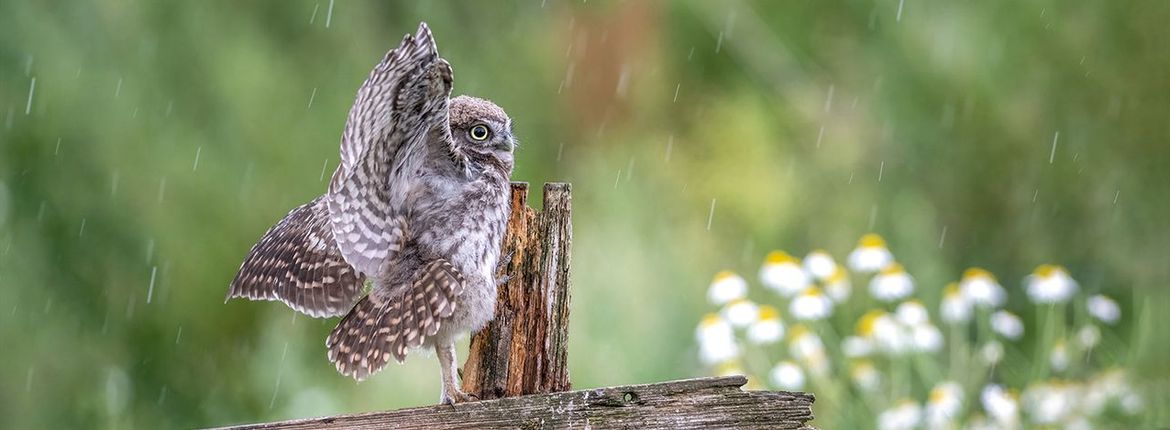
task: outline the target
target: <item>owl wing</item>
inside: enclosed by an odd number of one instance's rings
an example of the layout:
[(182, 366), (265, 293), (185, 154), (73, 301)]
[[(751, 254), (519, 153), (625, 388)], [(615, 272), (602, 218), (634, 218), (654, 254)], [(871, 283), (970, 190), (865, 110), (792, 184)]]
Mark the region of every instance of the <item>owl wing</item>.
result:
[(359, 89), (344, 130), (340, 151), (342, 160), (329, 185), (328, 202), (332, 230), (344, 259), (366, 276), (378, 275), (385, 261), (398, 250), (406, 231), (400, 220), (413, 187), (414, 176), (428, 155), (445, 154), (453, 160), (458, 159), (451, 137), (448, 120), (448, 103), (453, 77), (449, 64), (438, 56), (436, 45), (428, 27), (423, 22), (415, 35), (406, 35), (400, 46), (388, 52)]
[(328, 356), (341, 374), (361, 380), (384, 367), (392, 357), (400, 363), (404, 360), (408, 349), (422, 345), (427, 338), (436, 334), (444, 321), (452, 315), (455, 309), (455, 300), (463, 291), (466, 285), (460, 272), (444, 259), (437, 259), (424, 266), (413, 283), (398, 296), (389, 299), (373, 293), (360, 300), (340, 322), (327, 339)]
[(230, 286), (226, 300), (239, 297), (255, 300), (279, 300), (298, 311), (314, 317), (330, 317), (344, 314), (362, 293), (365, 277), (358, 273), (345, 261), (333, 239), (326, 203), (323, 195), (289, 212), (286, 217), (268, 230), (249, 252)]

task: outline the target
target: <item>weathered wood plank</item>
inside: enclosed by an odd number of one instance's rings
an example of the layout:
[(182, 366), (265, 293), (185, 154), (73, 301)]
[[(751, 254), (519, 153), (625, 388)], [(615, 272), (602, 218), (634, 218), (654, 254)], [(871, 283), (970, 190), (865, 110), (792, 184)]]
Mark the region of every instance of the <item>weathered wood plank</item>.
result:
[(528, 183), (512, 183), (512, 210), (504, 240), (504, 255), (512, 255), (502, 274), (510, 276), (509, 281), (499, 288), (495, 318), (487, 327), (473, 335), (467, 361), (463, 369), (463, 390), (485, 400), (520, 395), (564, 391), (570, 388), (567, 360), (570, 249), (571, 243), (571, 186), (566, 183), (549, 183), (544, 186), (544, 208), (539, 213), (527, 206)]
[(402, 429), (632, 429), (645, 430), (668, 429), (809, 429), (806, 424), (812, 417), (813, 395), (804, 393), (759, 391), (743, 391), (739, 388), (747, 382), (743, 376), (692, 379), (653, 384), (623, 386), (513, 397), (447, 406), (442, 405), (390, 411), (229, 427), (233, 429)]

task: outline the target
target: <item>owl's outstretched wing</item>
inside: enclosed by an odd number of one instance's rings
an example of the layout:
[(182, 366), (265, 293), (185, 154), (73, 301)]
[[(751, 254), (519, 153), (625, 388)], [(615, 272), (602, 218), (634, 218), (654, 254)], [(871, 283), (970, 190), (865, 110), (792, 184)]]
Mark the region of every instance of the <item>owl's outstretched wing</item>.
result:
[(415, 35), (406, 35), (400, 46), (386, 54), (359, 89), (344, 130), (341, 145), (341, 162), (329, 185), (328, 204), (333, 232), (344, 259), (368, 277), (378, 275), (390, 255), (397, 251), (406, 233), (405, 226), (395, 221), (405, 212), (404, 206), (413, 186), (413, 176), (429, 155), (445, 154), (453, 160), (457, 159), (448, 122), (448, 103), (453, 77), (449, 64), (438, 56), (437, 47), (428, 27), (423, 22)]
[(249, 252), (230, 286), (226, 300), (238, 297), (256, 300), (279, 300), (298, 311), (314, 317), (330, 317), (345, 314), (362, 292), (365, 278), (354, 270), (344, 259), (334, 241), (325, 200), (323, 195), (289, 212), (286, 217), (268, 230)]
[(427, 338), (436, 334), (444, 321), (454, 313), (456, 305), (455, 300), (463, 291), (465, 287), (464, 277), (447, 260), (439, 259), (426, 265), (418, 274), (415, 281), (398, 296), (391, 298), (384, 297), (375, 292), (360, 300), (340, 322), (327, 339), (328, 356), (341, 374), (361, 380), (384, 367), (392, 357), (400, 363), (404, 360), (408, 349), (422, 345)]

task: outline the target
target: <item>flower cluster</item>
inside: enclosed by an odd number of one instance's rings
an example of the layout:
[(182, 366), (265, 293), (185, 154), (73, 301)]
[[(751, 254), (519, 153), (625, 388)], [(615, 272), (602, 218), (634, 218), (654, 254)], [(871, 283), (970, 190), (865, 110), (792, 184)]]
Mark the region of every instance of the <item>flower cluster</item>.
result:
[[(1114, 329), (1123, 316), (1118, 302), (1102, 294), (1087, 295), (1066, 268), (1044, 263), (1023, 279), (1019, 294), (1011, 294), (990, 271), (976, 267), (965, 270), (959, 279), (941, 288), (923, 287), (895, 257), (878, 234), (867, 234), (841, 265), (825, 250), (814, 250), (801, 259), (780, 250), (768, 253), (757, 275), (766, 292), (754, 292), (745, 278), (728, 270), (717, 274), (706, 295), (718, 310), (703, 317), (696, 332), (700, 360), (716, 374), (747, 373), (752, 384), (778, 389), (815, 391), (821, 407), (850, 409), (835, 427), (874, 426), (884, 429), (1014, 428), (1031, 425), (1083, 428), (1129, 421), (1143, 410), (1143, 398), (1130, 382), (1117, 352), (1092, 354), (1106, 342), (1123, 351), (1124, 343)], [(864, 285), (863, 294), (854, 294), (853, 283)], [(1020, 315), (1036, 318), (1036, 325), (1028, 325)], [(1011, 297), (1025, 298), (1015, 307)]]

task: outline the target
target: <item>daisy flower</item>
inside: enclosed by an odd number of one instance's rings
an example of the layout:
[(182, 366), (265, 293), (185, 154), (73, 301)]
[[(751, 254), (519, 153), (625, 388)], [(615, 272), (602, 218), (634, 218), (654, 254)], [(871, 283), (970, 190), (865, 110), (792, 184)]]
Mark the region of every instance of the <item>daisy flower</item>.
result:
[(994, 312), (990, 317), (990, 324), (993, 331), (1011, 340), (1018, 340), (1024, 334), (1024, 326), (1022, 320), (1016, 315), (1004, 310)]
[(800, 320), (820, 320), (832, 314), (833, 304), (829, 298), (822, 294), (819, 288), (813, 287), (808, 288), (793, 300), (790, 305), (790, 312), (795, 319)]
[(959, 288), (964, 296), (973, 304), (983, 307), (990, 307), (994, 308), (1002, 306), (1006, 299), (1006, 293), (1003, 287), (999, 284), (994, 275), (982, 268), (974, 267), (966, 270), (960, 282)]
[(708, 314), (701, 321), (696, 331), (696, 339), (699, 344), (701, 362), (707, 365), (712, 365), (732, 360), (738, 357), (740, 352), (739, 347), (735, 340), (733, 328), (727, 321), (715, 314)]
[(806, 289), (810, 284), (810, 279), (798, 260), (785, 252), (777, 250), (768, 253), (759, 275), (763, 284), (783, 297), (792, 297)]
[(827, 279), (836, 273), (838, 269), (838, 265), (829, 253), (823, 250), (814, 250), (804, 257), (803, 264), (804, 268), (808, 274), (811, 274), (816, 280), (823, 280)]
[(1107, 324), (1115, 324), (1120, 318), (1121, 312), (1117, 303), (1109, 297), (1098, 294), (1089, 297), (1086, 303), (1089, 314), (1098, 320)]
[(1063, 267), (1056, 265), (1044, 264), (1037, 267), (1032, 274), (1025, 278), (1026, 290), (1029, 297), (1034, 303), (1043, 304), (1067, 302), (1078, 290), (1078, 285)]
[(922, 409), (920, 405), (911, 399), (902, 399), (895, 406), (880, 413), (878, 417), (878, 428), (882, 430), (908, 430), (917, 428), (922, 418)]
[(774, 386), (781, 389), (793, 391), (803, 390), (806, 378), (803, 370), (797, 363), (790, 361), (781, 361), (775, 365), (769, 373), (770, 379)]
[(904, 269), (901, 264), (891, 263), (885, 267), (882, 271), (871, 280), (869, 287), (870, 294), (879, 301), (890, 302), (902, 299), (912, 294), (914, 290), (914, 283), (912, 278)]
[(768, 344), (777, 342), (784, 336), (785, 330), (785, 326), (781, 320), (779, 311), (771, 306), (765, 305), (760, 307), (758, 312), (759, 318), (748, 328), (747, 335), (748, 340), (756, 344)]
[(725, 270), (717, 273), (708, 289), (707, 295), (709, 302), (715, 305), (722, 305), (731, 301), (745, 297), (747, 293), (748, 286), (744, 278), (730, 271)]
[(884, 239), (880, 236), (876, 234), (870, 233), (861, 238), (856, 248), (852, 251), (848, 257), (848, 264), (851, 269), (860, 273), (871, 273), (876, 272), (884, 268), (893, 262), (893, 256), (886, 246)]
[(846, 272), (842, 267), (838, 266), (833, 274), (823, 281), (826, 294), (835, 302), (840, 303), (847, 301), (851, 294), (851, 285)]
[(940, 307), (940, 316), (943, 321), (950, 324), (961, 324), (970, 321), (972, 312), (972, 303), (961, 292), (959, 284), (953, 282), (944, 287), (943, 298)]
[(732, 326), (739, 328), (745, 327), (755, 322), (759, 319), (759, 306), (750, 300), (744, 299), (737, 299), (728, 303), (721, 312), (724, 319), (729, 322)]

